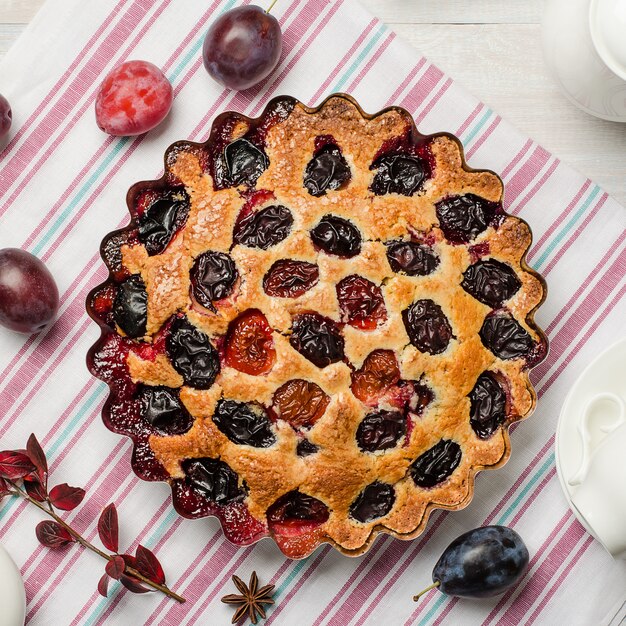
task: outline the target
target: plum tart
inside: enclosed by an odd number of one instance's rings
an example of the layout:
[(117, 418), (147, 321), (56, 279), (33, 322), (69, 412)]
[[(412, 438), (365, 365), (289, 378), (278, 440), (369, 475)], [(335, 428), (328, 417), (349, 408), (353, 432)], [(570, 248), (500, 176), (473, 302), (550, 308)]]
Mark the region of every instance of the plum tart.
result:
[(175, 509), (186, 518), (218, 517), (228, 540), (244, 546), (270, 535), (287, 557), (302, 558), (326, 541), (347, 555), (363, 554), (380, 531), (408, 540), (422, 533), (432, 508), (459, 509), (471, 500), (476, 471), (502, 466), (510, 454), (508, 425), (531, 414), (537, 401), (527, 373), (546, 356), (547, 340), (532, 320), (545, 295), (545, 282), (524, 263), (532, 235), (526, 223), (502, 210), (503, 185), (495, 173), (467, 168), (459, 140), (448, 134), (421, 136), (408, 112), (395, 106), (369, 116), (348, 96), (335, 94), (314, 110), (287, 96), (274, 99), (257, 120), (230, 111), (216, 118), (207, 143), (178, 142), (168, 149), (162, 178), (133, 185), (128, 194), (130, 225), (105, 237), (101, 250), (110, 278), (89, 295), (88, 309), (103, 331), (88, 357), (90, 371), (111, 388), (102, 416), (107, 427), (134, 440), (133, 469), (141, 479), (170, 482)]

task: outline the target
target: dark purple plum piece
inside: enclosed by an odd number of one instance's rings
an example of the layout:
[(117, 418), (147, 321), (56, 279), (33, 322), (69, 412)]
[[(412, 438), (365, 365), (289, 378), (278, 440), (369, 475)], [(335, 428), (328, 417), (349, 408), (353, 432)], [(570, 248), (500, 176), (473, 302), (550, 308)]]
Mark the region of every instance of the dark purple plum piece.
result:
[(291, 346), (316, 366), (322, 368), (344, 359), (344, 339), (337, 324), (330, 319), (317, 313), (304, 313), (294, 316), (290, 341)]
[(451, 476), (460, 463), (462, 455), (460, 446), (455, 441), (442, 439), (437, 444), (417, 458), (409, 468), (409, 472), (415, 483), (418, 487), (431, 488), (441, 483)]
[(336, 190), (342, 188), (351, 178), (351, 170), (339, 147), (335, 144), (328, 144), (315, 153), (312, 159), (307, 165), (304, 176), (304, 186), (312, 196), (318, 197), (324, 195), (327, 190)]
[(362, 237), (356, 226), (346, 219), (329, 214), (324, 216), (316, 226), (311, 231), (311, 238), (315, 246), (328, 254), (346, 258), (350, 258), (359, 254), (361, 250)]
[(473, 194), (450, 197), (440, 201), (436, 205), (436, 212), (440, 227), (446, 237), (451, 243), (460, 244), (468, 243), (488, 228), (493, 222), (497, 212), (498, 205)]
[(267, 249), (286, 239), (290, 232), (293, 224), (293, 217), (289, 209), (280, 205), (266, 207), (259, 211), (251, 213), (237, 223), (234, 229), (233, 238), (234, 243), (253, 248)]
[(270, 527), (278, 525), (283, 527), (287, 526), (297, 528), (301, 523), (305, 522), (321, 524), (327, 521), (329, 517), (329, 511), (327, 506), (319, 500), (311, 496), (296, 490), (288, 493), (282, 496), (272, 505), (267, 509), (267, 517)]
[(118, 285), (117, 292), (113, 304), (113, 317), (116, 323), (127, 336), (133, 338), (141, 337), (146, 334), (147, 316), (147, 308), (148, 298), (144, 281), (140, 275), (133, 275)]
[(402, 273), (412, 276), (425, 276), (435, 271), (439, 264), (439, 258), (435, 253), (431, 247), (412, 241), (392, 241), (387, 244), (387, 258), (392, 270), (397, 273)]
[(461, 535), (448, 546), (434, 567), (432, 576), (433, 582), (437, 583), (440, 591), (450, 596), (473, 598), (484, 598), (500, 595), (518, 583), (526, 571), (529, 563), (529, 552), (521, 537), (512, 529), (501, 526), (486, 526), (474, 529)]
[(395, 193), (406, 196), (412, 196), (419, 190), (426, 177), (427, 168), (420, 158), (405, 154), (383, 155), (373, 163), (370, 169), (377, 171), (370, 189), (378, 196), (391, 193)]
[(301, 457), (308, 456), (317, 453), (319, 450), (318, 446), (317, 446), (305, 438), (298, 440), (297, 447), (297, 455)]
[(521, 287), (521, 282), (514, 271), (509, 265), (493, 259), (479, 261), (468, 267), (464, 274), (464, 278), (461, 284), (466, 291), (479, 301), (493, 308), (499, 307), (516, 293)]
[(182, 462), (182, 467), (186, 475), (186, 480), (194, 490), (198, 492), (210, 501), (220, 505), (225, 505), (237, 501), (241, 501), (245, 496), (244, 490), (239, 487), (238, 475), (223, 461), (211, 458), (199, 458), (197, 459), (188, 459)]
[(142, 215), (138, 219), (138, 239), (145, 247), (150, 256), (162, 254), (176, 234), (186, 223), (190, 208), (190, 200), (185, 190), (180, 189), (171, 191), (152, 202)]
[(231, 400), (219, 400), (212, 419), (220, 431), (236, 444), (247, 445), (258, 448), (267, 448), (274, 444), (276, 439), (271, 427), (271, 423), (267, 415), (261, 406), (256, 404), (239, 402)]
[(166, 387), (142, 385), (138, 393), (138, 398), (141, 405), (141, 414), (144, 419), (161, 434), (168, 435), (176, 435), (185, 433), (192, 427), (194, 420), (180, 400), (178, 390)]
[(232, 293), (239, 274), (234, 261), (229, 255), (220, 252), (208, 251), (198, 256), (195, 261), (190, 274), (192, 295), (205, 308), (213, 309), (213, 302), (227, 297)]
[(506, 419), (506, 393), (494, 375), (489, 372), (482, 372), (469, 395), (471, 405), (470, 412), (470, 425), (480, 439), (487, 439), (495, 432)]
[(402, 312), (404, 324), (411, 343), (421, 351), (432, 354), (438, 354), (445, 351), (453, 335), (450, 323), (439, 305), (429, 299), (422, 299), (415, 302)]
[(397, 411), (379, 410), (366, 416), (359, 425), (356, 432), (356, 439), (360, 449), (367, 452), (374, 452), (389, 449), (395, 447), (400, 439), (406, 434), (406, 419), (404, 415)]
[(504, 360), (514, 359), (527, 356), (535, 345), (531, 335), (506, 311), (498, 311), (487, 315), (479, 333), (483, 344), (497, 357)]
[(186, 316), (175, 320), (172, 324), (166, 342), (166, 350), (173, 367), (183, 378), (185, 384), (198, 389), (207, 389), (211, 387), (220, 370), (219, 355), (211, 343), (208, 336), (188, 321)]
[(275, 262), (264, 276), (263, 283), (264, 292), (273, 297), (292, 298), (299, 297), (318, 283), (319, 277), (319, 269), (317, 265), (303, 261), (297, 261), (289, 259), (284, 259)]
[(267, 156), (263, 151), (246, 139), (241, 138), (232, 142), (225, 147), (224, 153), (228, 174), (229, 180), (232, 186), (238, 186), (244, 184), (250, 187), (254, 187), (261, 174), (266, 170), (269, 165), (269, 160)]
[(391, 485), (377, 481), (367, 486), (350, 506), (350, 516), (360, 522), (367, 523), (387, 515), (392, 509), (396, 499), (394, 487)]

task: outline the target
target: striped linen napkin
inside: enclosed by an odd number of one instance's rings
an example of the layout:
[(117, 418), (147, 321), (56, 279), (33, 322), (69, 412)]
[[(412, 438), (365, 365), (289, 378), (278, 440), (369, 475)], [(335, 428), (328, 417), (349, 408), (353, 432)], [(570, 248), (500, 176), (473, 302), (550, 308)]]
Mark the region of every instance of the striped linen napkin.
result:
[[(626, 570), (615, 563), (575, 520), (560, 490), (554, 463), (554, 430), (563, 398), (587, 362), (625, 332), (626, 211), (599, 188), (514, 129), (403, 42), (353, 0), (282, 0), (273, 8), (285, 35), (281, 63), (264, 87), (241, 94), (221, 89), (207, 75), (199, 58), (204, 32), (213, 18), (242, 0), (49, 0), (0, 65), (0, 88), (14, 106), (15, 124), (12, 140), (0, 155), (0, 247), (20, 246), (43, 258), (59, 281), (62, 303), (60, 320), (47, 334), (30, 339), (0, 331), (0, 448), (20, 448), (33, 430), (49, 453), (54, 479), (87, 487), (86, 503), (67, 517), (91, 539), (96, 537), (95, 521), (102, 507), (112, 500), (119, 506), (123, 548), (140, 542), (156, 550), (165, 567), (169, 584), (189, 599), (183, 607), (157, 594), (136, 598), (119, 589), (106, 601), (95, 590), (102, 562), (74, 547), (54, 553), (37, 545), (33, 530), (41, 516), (18, 501), (5, 501), (0, 507), (0, 538), (21, 567), (28, 593), (28, 623), (42, 625), (229, 624), (232, 611), (218, 599), (233, 590), (229, 577), (236, 572), (245, 579), (256, 568), (262, 583), (275, 583), (276, 593), (266, 624), (288, 625), (583, 624), (598, 624), (621, 598), (626, 584)], [(105, 430), (99, 415), (108, 390), (85, 371), (85, 354), (99, 333), (83, 309), (86, 293), (107, 275), (97, 252), (103, 235), (128, 220), (124, 193), (134, 181), (158, 176), (165, 148), (176, 139), (205, 140), (216, 113), (233, 109), (257, 116), (271, 96), (288, 93), (311, 105), (337, 90), (351, 93), (371, 113), (393, 103), (409, 109), (422, 132), (451, 131), (463, 140), (470, 165), (500, 172), (506, 184), (506, 209), (530, 222), (536, 237), (528, 259), (546, 278), (551, 292), (537, 319), (551, 339), (550, 357), (532, 373), (540, 398), (537, 414), (513, 432), (513, 456), (504, 469), (479, 475), (473, 504), (460, 513), (435, 512), (424, 535), (409, 543), (381, 536), (364, 558), (348, 559), (327, 546), (301, 562), (286, 560), (270, 540), (242, 550), (227, 543), (214, 519), (193, 522), (180, 519), (172, 509), (167, 485), (142, 483), (130, 473), (130, 442)], [(458, 601), (433, 590), (416, 606), (411, 595), (429, 583), (431, 568), (443, 549), (458, 533), (487, 522), (513, 526), (526, 540), (532, 556), (530, 571), (514, 591), (487, 602)], [(94, 122), (93, 103), (96, 90), (106, 71), (125, 59), (147, 59), (162, 67), (175, 87), (175, 104), (168, 122), (146, 137), (120, 139), (103, 136)]]

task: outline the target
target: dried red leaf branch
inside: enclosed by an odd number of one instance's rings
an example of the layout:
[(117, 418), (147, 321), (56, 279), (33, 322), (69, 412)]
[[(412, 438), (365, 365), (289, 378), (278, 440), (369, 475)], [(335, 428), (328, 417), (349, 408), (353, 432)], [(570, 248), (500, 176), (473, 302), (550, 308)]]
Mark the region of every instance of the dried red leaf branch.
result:
[(103, 511), (98, 522), (98, 533), (104, 547), (113, 554), (108, 554), (96, 547), (67, 524), (54, 510), (71, 511), (83, 501), (86, 492), (82, 489), (61, 484), (48, 490), (48, 464), (44, 453), (35, 436), (31, 435), (28, 441), (26, 450), (0, 451), (0, 500), (7, 495), (20, 497), (30, 502), (53, 519), (40, 522), (36, 528), (36, 536), (41, 544), (52, 549), (58, 549), (75, 542), (106, 559), (105, 572), (98, 584), (98, 592), (106, 598), (110, 579), (118, 580), (125, 588), (134, 593), (145, 593), (151, 591), (159, 591), (181, 603), (186, 600), (167, 587), (164, 571), (156, 556), (144, 546), (139, 545), (134, 556), (127, 554), (119, 554), (119, 522), (115, 504), (109, 504)]

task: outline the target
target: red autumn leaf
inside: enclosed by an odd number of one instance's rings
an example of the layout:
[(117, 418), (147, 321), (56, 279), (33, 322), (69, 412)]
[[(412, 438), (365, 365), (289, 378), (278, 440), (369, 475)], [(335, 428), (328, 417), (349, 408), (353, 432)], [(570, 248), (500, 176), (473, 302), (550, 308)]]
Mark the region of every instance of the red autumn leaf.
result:
[(50, 499), (54, 507), (61, 510), (70, 511), (77, 507), (81, 503), (87, 493), (81, 488), (72, 487), (66, 484), (62, 484), (54, 487), (50, 492)]
[(119, 530), (117, 510), (114, 504), (109, 504), (103, 511), (98, 522), (98, 530), (100, 538), (104, 546), (109, 550), (113, 552), (118, 552), (119, 548)]
[(31, 434), (27, 443), (27, 454), (35, 467), (40, 480), (43, 485), (46, 485), (48, 470), (47, 460), (44, 452), (35, 435)]
[(98, 590), (99, 594), (106, 598), (108, 596), (108, 592), (109, 576), (105, 573), (100, 579), (98, 583)]
[(0, 477), (6, 478), (10, 480), (14, 480), (26, 477), (30, 474), (35, 473), (36, 469), (29, 457), (24, 453), (20, 451), (4, 451), (0, 453)]
[(106, 573), (112, 578), (116, 580), (119, 580), (125, 570), (126, 565), (124, 560), (121, 556), (115, 555), (111, 560), (106, 563), (105, 569)]
[(137, 567), (136, 558), (128, 554), (123, 554), (120, 556), (124, 559), (126, 566), (132, 568), (137, 569)]
[(62, 547), (75, 541), (70, 533), (65, 528), (55, 521), (41, 521), (36, 528), (36, 535), (40, 543), (45, 546), (54, 549)]
[(24, 482), (24, 486), (25, 490), (30, 497), (39, 502), (43, 502), (46, 501), (47, 495), (46, 491), (42, 484), (38, 481), (40, 480), (32, 481), (29, 480)]
[(148, 549), (141, 545), (139, 545), (136, 551), (136, 568), (140, 573), (153, 582), (160, 584), (165, 584), (165, 575), (162, 567), (156, 556)]
[(121, 575), (120, 581), (124, 587), (133, 593), (139, 593), (137, 594), (146, 593), (152, 590), (143, 585), (135, 579), (126, 575)]

